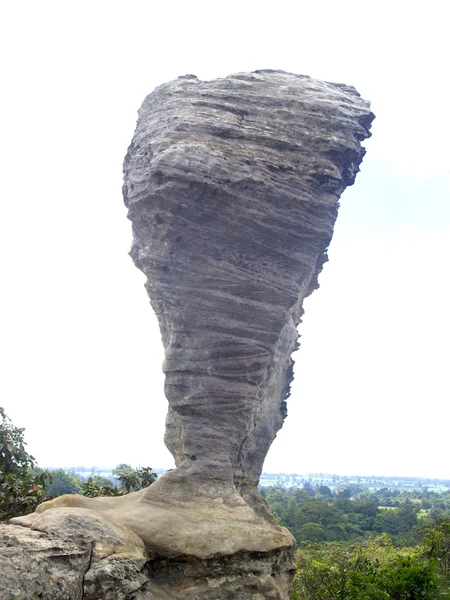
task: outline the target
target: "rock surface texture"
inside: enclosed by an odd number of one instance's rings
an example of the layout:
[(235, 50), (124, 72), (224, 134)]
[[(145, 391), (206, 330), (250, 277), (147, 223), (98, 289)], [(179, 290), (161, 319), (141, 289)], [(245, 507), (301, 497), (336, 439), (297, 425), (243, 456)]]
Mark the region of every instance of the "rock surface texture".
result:
[(292, 352), (296, 349), (303, 299), (317, 287), (317, 277), (326, 259), (342, 191), (353, 183), (364, 153), (360, 143), (368, 137), (373, 116), (368, 105), (353, 88), (278, 71), (258, 71), (205, 82), (190, 75), (160, 86), (145, 99), (124, 165), (124, 197), (133, 226), (132, 260), (147, 275), (147, 290), (160, 325), (165, 354), (166, 395), (169, 402), (165, 440), (178, 466), (144, 491), (121, 498), (85, 498), (69, 495), (41, 505), (35, 514), (14, 521), (35, 531), (67, 540), (68, 524), (86, 520), (82, 529), (95, 532), (86, 540), (75, 534), (80, 549), (74, 553), (81, 565), (90, 543), (89, 564), (82, 581), (69, 598), (284, 600), (288, 598), (295, 544), (291, 535), (278, 525), (256, 488), (267, 451), (286, 417), (286, 403), (293, 374)]

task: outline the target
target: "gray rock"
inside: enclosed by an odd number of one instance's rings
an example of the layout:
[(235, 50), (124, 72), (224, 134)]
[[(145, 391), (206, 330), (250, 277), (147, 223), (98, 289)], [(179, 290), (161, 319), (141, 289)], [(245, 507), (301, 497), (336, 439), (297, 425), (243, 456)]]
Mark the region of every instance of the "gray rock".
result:
[[(293, 375), (292, 353), (298, 348), (297, 326), (303, 313), (303, 299), (317, 287), (317, 277), (326, 259), (342, 191), (353, 183), (364, 153), (360, 142), (368, 137), (373, 114), (354, 88), (278, 71), (257, 71), (204, 82), (191, 75), (160, 86), (145, 99), (124, 165), (124, 197), (133, 226), (132, 260), (147, 276), (147, 291), (159, 321), (165, 352), (165, 390), (169, 403), (165, 440), (178, 466), (144, 491), (119, 498), (88, 498), (67, 495), (39, 506), (35, 514), (12, 520), (46, 539), (61, 539), (77, 548), (74, 581), (67, 596), (40, 596), (44, 598), (94, 598), (138, 600), (167, 599), (287, 600), (293, 569), (294, 539), (286, 529), (280, 527), (256, 489), (266, 453), (286, 417), (286, 403)], [(89, 563), (86, 567), (85, 547), (91, 547)], [(44, 586), (36, 570), (36, 585)]]
[[(15, 597), (24, 600), (50, 599), (61, 600), (122, 600), (133, 598), (149, 580), (144, 568), (150, 560), (141, 539), (123, 525), (95, 511), (84, 508), (66, 506), (44, 511), (31, 516), (12, 520), (18, 524), (0, 524), (0, 600), (10, 600)], [(149, 593), (144, 598), (154, 598)]]
[(18, 598), (25, 600), (51, 599), (58, 600), (81, 600), (83, 596), (83, 587), (84, 575), (89, 568), (91, 552), (90, 546), (51, 536), (27, 528), (11, 525), (0, 525), (0, 600), (10, 600)]
[[(146, 98), (140, 110), (136, 131), (124, 163), (124, 197), (133, 226), (132, 260), (147, 275), (147, 291), (159, 321), (165, 352), (166, 395), (169, 401), (165, 440), (180, 469), (195, 476), (207, 496), (211, 480), (229, 483), (259, 515), (268, 516), (256, 490), (265, 456), (285, 417), (293, 368), (292, 352), (298, 347), (297, 325), (301, 319), (303, 299), (317, 287), (317, 277), (326, 259), (342, 190), (353, 183), (364, 153), (360, 142), (368, 136), (373, 114), (354, 88), (278, 71), (260, 71), (204, 82), (190, 75), (161, 86)], [(169, 494), (183, 497), (185, 488), (171, 477)]]

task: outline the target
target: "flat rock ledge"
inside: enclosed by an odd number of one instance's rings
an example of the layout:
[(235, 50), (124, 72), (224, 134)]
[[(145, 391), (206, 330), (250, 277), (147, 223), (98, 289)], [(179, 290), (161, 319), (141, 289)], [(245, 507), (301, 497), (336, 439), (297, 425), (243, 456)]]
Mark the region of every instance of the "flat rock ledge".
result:
[(267, 552), (238, 552), (230, 555), (205, 558), (194, 556), (152, 557), (138, 537), (129, 530), (88, 511), (67, 508), (50, 511), (55, 514), (44, 523), (35, 523), (33, 528), (10, 524), (0, 524), (0, 600), (144, 600), (195, 599), (255, 600), (288, 598), (292, 569), (292, 548)]
[(288, 600), (294, 565), (295, 539), (277, 523), (257, 488), (266, 454), (285, 418), (293, 371), (292, 353), (298, 348), (297, 327), (303, 314), (303, 299), (318, 286), (317, 278), (326, 260), (342, 191), (353, 184), (365, 151), (360, 144), (367, 137), (374, 114), (354, 88), (278, 71), (257, 71), (204, 82), (189, 75), (160, 86), (144, 100), (124, 165), (124, 199), (133, 228), (131, 257), (147, 277), (146, 289), (159, 322), (164, 350), (165, 393), (168, 401), (165, 440), (177, 466), (144, 491), (117, 498), (88, 498), (66, 495), (41, 505), (35, 513), (1, 526), (0, 600), (22, 599), (115, 600)]

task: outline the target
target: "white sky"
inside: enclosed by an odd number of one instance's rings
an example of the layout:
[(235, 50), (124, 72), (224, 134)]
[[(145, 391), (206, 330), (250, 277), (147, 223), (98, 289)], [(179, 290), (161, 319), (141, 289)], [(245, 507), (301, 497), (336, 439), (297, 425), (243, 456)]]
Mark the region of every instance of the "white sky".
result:
[(351, 474), (408, 475), (450, 477), (448, 457), (450, 301), (448, 269), (450, 226), (448, 27), (444, 2), (288, 2), (235, 2), (45, 0), (0, 3), (1, 84), (0, 105), (1, 151), (0, 264), (0, 403), (17, 425), (25, 427), (29, 450), (42, 465), (58, 466), (136, 464), (171, 468), (172, 460), (162, 441), (166, 408), (161, 367), (163, 352), (158, 329), (143, 287), (144, 280), (127, 255), (132, 237), (121, 195), (121, 164), (134, 130), (137, 110), (146, 94), (159, 84), (189, 72), (206, 79), (259, 68), (277, 68), (353, 85), (370, 101), (377, 116), (365, 161), (355, 186), (345, 191), (329, 261), (320, 279), (321, 288), (308, 298), (287, 421), (268, 455), (265, 470), (303, 473), (317, 471)]

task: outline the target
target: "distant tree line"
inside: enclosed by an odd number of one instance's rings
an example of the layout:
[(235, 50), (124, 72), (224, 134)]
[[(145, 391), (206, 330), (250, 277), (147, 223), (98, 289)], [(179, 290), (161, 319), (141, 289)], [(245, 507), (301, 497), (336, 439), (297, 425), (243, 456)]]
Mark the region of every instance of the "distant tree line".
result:
[(424, 478), (416, 477), (382, 476), (353, 476), (322, 473), (311, 473), (306, 476), (297, 474), (275, 473), (268, 473), (264, 472), (261, 476), (261, 484), (266, 487), (273, 487), (275, 486), (301, 488), (306, 484), (315, 487), (322, 485), (328, 486), (333, 490), (340, 488), (351, 486), (357, 486), (361, 490), (365, 489), (370, 490), (386, 487), (390, 489), (405, 490), (410, 491), (425, 488), (434, 489), (439, 492), (450, 490), (450, 479)]
[(300, 545), (305, 542), (343, 542), (385, 533), (391, 536), (395, 543), (418, 543), (418, 528), (421, 524), (439, 522), (446, 518), (450, 518), (450, 491), (439, 494), (425, 490), (417, 492), (401, 492), (384, 488), (375, 492), (348, 487), (332, 492), (329, 487), (321, 485), (314, 488), (306, 485), (303, 489), (262, 488), (261, 493), (269, 503), (280, 524), (289, 528)]
[(428, 600), (450, 598), (450, 493), (436, 494), (425, 489), (418, 492), (401, 492), (385, 488), (372, 492), (349, 486), (332, 491), (329, 487), (321, 485), (314, 486), (307, 482), (302, 489), (264, 488), (260, 491), (269, 503), (280, 524), (291, 530), (299, 545), (296, 557), (297, 570), (294, 580), (292, 600), (327, 600), (341, 598), (347, 600)]

